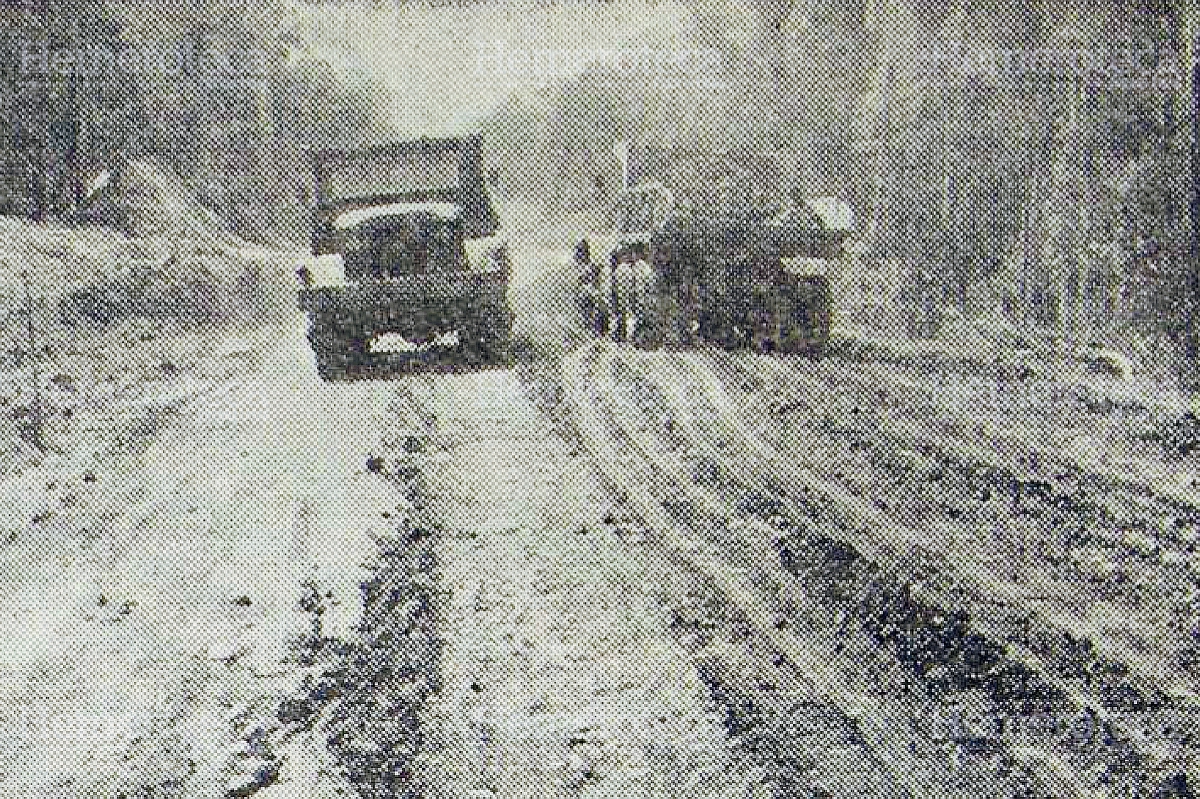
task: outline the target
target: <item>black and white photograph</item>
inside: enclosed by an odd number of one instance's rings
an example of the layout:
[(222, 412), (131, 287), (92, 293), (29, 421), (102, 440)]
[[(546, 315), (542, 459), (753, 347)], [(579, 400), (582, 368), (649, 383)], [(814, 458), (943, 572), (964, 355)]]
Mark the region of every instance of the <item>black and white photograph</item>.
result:
[(0, 799), (1194, 799), (1200, 789), (1200, 7), (1169, 0), (0, 0)]

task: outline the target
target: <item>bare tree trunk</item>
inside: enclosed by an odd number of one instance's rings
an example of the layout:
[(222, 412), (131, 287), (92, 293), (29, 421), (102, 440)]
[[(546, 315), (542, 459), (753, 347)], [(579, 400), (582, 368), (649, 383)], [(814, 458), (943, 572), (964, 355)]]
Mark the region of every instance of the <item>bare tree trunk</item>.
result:
[(1102, 313), (1098, 308), (1096, 293), (1092, 288), (1097, 282), (1092, 279), (1097, 267), (1093, 246), (1099, 244), (1100, 232), (1098, 228), (1096, 210), (1101, 198), (1097, 188), (1100, 182), (1096, 161), (1097, 157), (1095, 134), (1097, 120), (1095, 112), (1096, 102), (1094, 89), (1085, 89), (1080, 96), (1082, 107), (1081, 143), (1082, 189), (1082, 224), (1083, 244), (1078, 273), (1079, 301), (1078, 336), (1086, 343), (1093, 339)]
[(30, 366), (30, 381), (32, 401), (30, 411), (29, 441), (42, 453), (46, 450), (44, 430), (44, 411), (42, 402), (40, 382), (41, 378), (38, 362), (38, 340), (34, 318), (35, 302), (33, 297), (29, 272), (23, 269), (20, 273), (24, 296), (24, 306), (22, 310), (26, 324), (25, 352), (29, 358)]
[[(1054, 145), (1054, 122), (1048, 119), (1044, 125), (1038, 150), (1038, 159), (1034, 166), (1033, 192), (1028, 201), (1032, 206), (1032, 223), (1029, 235), (1031, 257), (1028, 264), (1028, 274), (1034, 287), (1033, 310), (1034, 318), (1040, 325), (1054, 320), (1047, 299), (1051, 283), (1047, 268), (1044, 249), (1047, 237), (1047, 209), (1050, 180), (1045, 173), (1052, 161)], [(1048, 113), (1047, 109), (1043, 108), (1043, 113)]]
[[(66, 120), (68, 131), (64, 161), (65, 202), (71, 213), (78, 209), (83, 199), (80, 156), (81, 136), (81, 94), (77, 70), (72, 70), (68, 78)], [(80, 36), (78, 19), (73, 19), (70, 26), (69, 45), (71, 52), (77, 52), (80, 44)]]
[(873, 179), (872, 219), (869, 232), (875, 243), (879, 241), (883, 231), (885, 207), (885, 190), (890, 159), (891, 137), (891, 94), (894, 77), (894, 65), (889, 57), (882, 74), (880, 89), (879, 106), (877, 113), (879, 132), (876, 142), (876, 154)]
[[(1026, 102), (1033, 112), (1030, 117), (1034, 120), (1030, 126), (1023, 202), (1024, 208), (1023, 218), (1021, 267), (1022, 301), (1021, 313), (1025, 324), (1047, 322), (1049, 308), (1045, 304), (1048, 282), (1043, 251), (1046, 236), (1047, 170), (1051, 162), (1054, 142), (1054, 127), (1051, 104), (1047, 101), (1045, 88), (1035, 74), (1028, 78)], [(1042, 0), (1035, 9), (1030, 45), (1036, 47), (1043, 43), (1049, 23), (1048, 0)]]
[[(1196, 63), (1195, 42), (1196, 31), (1195, 4), (1189, 0), (1180, 0), (1169, 5), (1172, 43), (1176, 51), (1177, 73), (1181, 79), (1168, 114), (1165, 146), (1168, 153), (1179, 153), (1181, 135), (1190, 135), (1190, 188), (1188, 200), (1190, 231), (1184, 284), (1178, 288), (1186, 297), (1184, 305), (1186, 309), (1182, 339), (1184, 362), (1179, 364), (1181, 384), (1194, 391), (1200, 387), (1200, 277), (1200, 63)], [(1174, 219), (1166, 219), (1167, 230), (1173, 227)], [(1191, 119), (1189, 128), (1182, 128), (1181, 122)], [(1174, 207), (1168, 203), (1167, 211), (1170, 216)]]
[(1034, 297), (1033, 282), (1040, 262), (1039, 247), (1041, 180), (1037, 161), (1042, 149), (1039, 145), (1043, 137), (1034, 137), (1034, 127), (1029, 127), (1029, 134), (1023, 144), (1022, 171), (1019, 201), (1021, 210), (1020, 214), (1019, 235), (1020, 248), (1016, 273), (1017, 287), (1015, 293), (1018, 300), (1017, 317), (1014, 321), (1027, 323), (1034, 317), (1033, 308)]
[(1078, 189), (1082, 168), (1083, 141), (1086, 136), (1081, 119), (1080, 96), (1078, 92), (1069, 102), (1058, 158), (1062, 162), (1060, 184), (1057, 189), (1060, 196), (1065, 195), (1062, 208), (1064, 229), (1061, 270), (1061, 305), (1060, 330), (1064, 341), (1078, 342), (1081, 327), (1080, 320), (1082, 305), (1084, 258), (1083, 259), (1084, 209), (1080, 204), (1081, 193)]
[[(36, 131), (36, 143), (30, 165), (30, 215), (35, 220), (43, 220), (47, 213), (50, 160), (49, 134), (52, 109), (51, 98), (51, 76), (48, 70), (44, 73), (32, 76), (37, 87), (30, 98), (34, 108), (24, 109), (32, 118), (28, 126)], [(43, 8), (38, 23), (35, 46), (49, 48), (51, 41), (52, 12), (49, 4)]]
[(1200, 385), (1197, 374), (1200, 369), (1200, 302), (1200, 64), (1195, 64), (1190, 71), (1191, 75), (1190, 88), (1192, 96), (1191, 187), (1190, 212), (1191, 231), (1189, 259), (1189, 275), (1188, 322), (1185, 335), (1185, 354), (1187, 361), (1187, 371), (1185, 381), (1189, 387), (1195, 389)]

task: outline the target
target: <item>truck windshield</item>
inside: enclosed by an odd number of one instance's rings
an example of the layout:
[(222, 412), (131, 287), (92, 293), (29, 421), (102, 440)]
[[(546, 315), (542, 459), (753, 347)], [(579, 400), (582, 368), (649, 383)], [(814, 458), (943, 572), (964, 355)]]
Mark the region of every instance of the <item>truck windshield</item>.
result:
[(460, 220), (423, 213), (414, 213), (373, 219), (348, 231), (345, 252), (347, 277), (351, 279), (392, 279), (454, 269), (462, 245)]

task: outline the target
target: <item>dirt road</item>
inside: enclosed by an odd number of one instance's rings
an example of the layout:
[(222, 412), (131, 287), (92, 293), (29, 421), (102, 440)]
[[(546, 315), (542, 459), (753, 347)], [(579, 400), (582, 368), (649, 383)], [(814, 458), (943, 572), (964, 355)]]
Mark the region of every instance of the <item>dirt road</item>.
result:
[(434, 736), (429, 752), (433, 796), (672, 796), (682, 788), (697, 796), (747, 796), (750, 787), (731, 759), (721, 721), (693, 664), (672, 635), (664, 596), (681, 590), (664, 565), (631, 545), (612, 517), (614, 507), (587, 458), (557, 437), (509, 371), (410, 380), (411, 395), (424, 414), (436, 420), (436, 440), (445, 455), (428, 477), (432, 511), (444, 526), (438, 551), (443, 590), (447, 592), (442, 628), (447, 644), (443, 661), (444, 689), (429, 713)]
[(329, 594), (326, 634), (348, 636), (356, 622), (363, 567), (374, 555), (374, 538), (390, 525), (380, 513), (397, 510), (398, 492), (380, 477), (365, 473), (365, 458), (377, 444), (381, 419), (387, 417), (391, 386), (367, 384), (328, 386), (317, 383), (304, 346), (300, 320), (232, 337), (213, 347), (252, 348), (264, 356), (258, 365), (209, 384), (136, 445), (98, 458), (89, 452), (59, 456), (2, 484), (7, 541), (0, 579), (5, 600), (0, 632), (8, 642), (0, 669), (0, 698), (6, 734), (0, 744), (0, 794), (16, 797), (220, 796), (241, 778), (229, 771), (239, 752), (237, 716), (263, 696), (284, 695), (301, 675), (289, 660), (295, 640), (307, 634), (310, 621), (298, 606), (305, 580)]
[[(1090, 395), (1105, 386), (1035, 380), (1016, 388), (1002, 380), (832, 359), (822, 363), (710, 351), (646, 353), (601, 343), (581, 349), (564, 360), (561, 380), (576, 430), (667, 548), (708, 578), (763, 642), (836, 714), (849, 720), (894, 787), (912, 795), (1186, 795), (1197, 731), (1195, 589), (1194, 483), (1194, 466), (1150, 452), (1130, 426), (1113, 436), (1113, 411)], [(1085, 461), (1057, 442), (1085, 436), (1101, 443)], [(1055, 424), (1055, 437), (1037, 431), (1045, 416), (1015, 414), (1013, 405), (1037, 405)], [(753, 700), (787, 715), (770, 689)], [(968, 391), (976, 394), (964, 410), (952, 401)], [(787, 735), (775, 732), (771, 743), (787, 746)]]
[(1179, 436), (1177, 399), (1069, 370), (1013, 376), (1008, 368), (838, 352), (820, 362), (714, 350), (654, 351), (576, 339), (560, 324), (525, 348), (515, 368), (334, 384), (318, 383), (298, 319), (212, 343), (235, 363), (126, 431), (127, 447), (70, 450), (3, 480), (2, 632), (13, 644), (0, 663), (0, 702), (8, 734), (0, 746), (0, 792), (7, 796), (434, 796), (438, 797), (583, 796), (1190, 796), (1196, 779), (1200, 471)]

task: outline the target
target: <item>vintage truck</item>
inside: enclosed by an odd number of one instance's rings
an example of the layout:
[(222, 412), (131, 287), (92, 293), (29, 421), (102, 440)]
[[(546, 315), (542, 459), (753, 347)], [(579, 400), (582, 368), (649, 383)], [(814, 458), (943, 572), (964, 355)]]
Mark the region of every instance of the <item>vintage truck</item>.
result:
[[(584, 237), (575, 247), (576, 267), (581, 278), (581, 304), (597, 332), (630, 338), (645, 346), (715, 343), (721, 346), (820, 355), (828, 343), (832, 313), (829, 271), (855, 227), (851, 208), (836, 198), (801, 198), (784, 185), (775, 155), (769, 153), (690, 151), (681, 148), (618, 147), (625, 187), (614, 207), (612, 231)], [(632, 260), (648, 275), (639, 288), (647, 296), (623, 303), (617, 269)], [(637, 320), (604, 321), (606, 305), (619, 314), (623, 306), (637, 309)]]
[(379, 366), (405, 367), (434, 363), (456, 367), (477, 367), (506, 359), (513, 319), (507, 297), (510, 269), (508, 250), (484, 179), (481, 136), (461, 138), (423, 139), (349, 151), (322, 151), (309, 154), (313, 177), (312, 261), (300, 269), (299, 307), (308, 315), (308, 339), (314, 351), (318, 372), (324, 380), (338, 379), (376, 371)]

